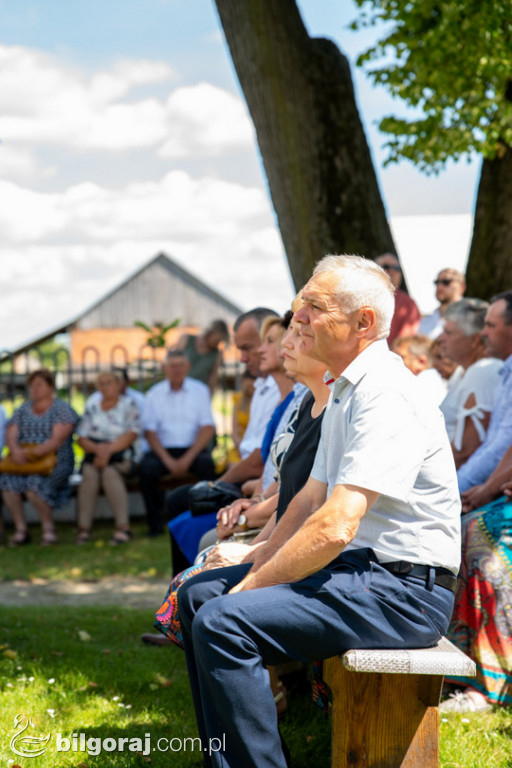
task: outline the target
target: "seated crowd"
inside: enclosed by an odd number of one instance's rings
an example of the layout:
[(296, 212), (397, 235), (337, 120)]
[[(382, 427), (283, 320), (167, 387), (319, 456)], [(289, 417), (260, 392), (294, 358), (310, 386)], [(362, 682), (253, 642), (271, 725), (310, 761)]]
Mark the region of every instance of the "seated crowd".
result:
[[(230, 643), (229, 662), (258, 674), (254, 705), (267, 712), (264, 686), (270, 684), (275, 701), (282, 699), (273, 667), (286, 657), (303, 662), (332, 655), (329, 644), (312, 657), (304, 649), (317, 624), (290, 605), (288, 618), (304, 623), (304, 638), (292, 644), (280, 634), (270, 608), (267, 629), (249, 596), (254, 588), (289, 586), (306, 584), (334, 562), (360, 552), (392, 575), (394, 561), (412, 561), (409, 589), (423, 587), (423, 568), (450, 578), (459, 569), (452, 547), (459, 548), (458, 515), (462, 509), (462, 561), (453, 605), (441, 579), (428, 582), (428, 590), (444, 608), (428, 621), (477, 662), (477, 678), (448, 681), (455, 691), (440, 706), (446, 711), (475, 711), (512, 703), (511, 626), (512, 565), (510, 554), (512, 475), (512, 290), (486, 301), (465, 297), (464, 274), (444, 268), (434, 282), (439, 307), (423, 320), (414, 301), (402, 289), (402, 271), (394, 254), (383, 254), (375, 260), (379, 267), (356, 257), (326, 257), (283, 318), (263, 307), (242, 314), (234, 324), (233, 339), (247, 370), (234, 418), (235, 460), (219, 478), (210, 453), (216, 431), (210, 402), (219, 364), (218, 344), (227, 338), (227, 328), (214, 324), (196, 340), (189, 337), (166, 354), (163, 379), (143, 396), (114, 372), (102, 373), (80, 419), (68, 405), (55, 398), (54, 377), (46, 370), (37, 371), (28, 378), (29, 399), (7, 422), (4, 439), (15, 462), (29, 461), (24, 443), (36, 443), (35, 456), (56, 451), (57, 467), (47, 476), (0, 473), (1, 496), (15, 526), (11, 546), (27, 544), (31, 538), (23, 516), (23, 499), (30, 501), (40, 515), (44, 545), (57, 542), (50, 511), (63, 499), (73, 463), (71, 441), (74, 430), (85, 454), (78, 497), (78, 545), (90, 541), (96, 495), (102, 487), (114, 514), (113, 545), (131, 540), (125, 479), (137, 467), (150, 536), (170, 533), (173, 578), (190, 568), (189, 579), (178, 579), (180, 639), (185, 649), (201, 737), (215, 737), (221, 726), (212, 715), (209, 685), (204, 675), (227, 649), (226, 633), (240, 630), (238, 618), (251, 606), (257, 617), (247, 614), (243, 630), (258, 650), (249, 659)], [(236, 498), (216, 511), (195, 512), (189, 500), (198, 480), (217, 480)], [(423, 559), (403, 547), (393, 530), (393, 516), (410, 524), (408, 506), (417, 514)], [(226, 712), (242, 737), (248, 729), (236, 707), (237, 686), (244, 687), (242, 673), (233, 686), (220, 682)], [(349, 510), (345, 527), (331, 534), (333, 501)], [(191, 353), (209, 358), (201, 381), (190, 376)], [(214, 599), (227, 628), (219, 635), (207, 610)], [(421, 495), (431, 497), (442, 522), (429, 523)], [(249, 765), (246, 744), (233, 745), (232, 764)], [(403, 633), (412, 647), (435, 643), (435, 635), (412, 638), (410, 626)], [(353, 618), (344, 630), (354, 644), (364, 631)], [(379, 396), (358, 397), (358, 389), (368, 380)], [(162, 646), (171, 641), (164, 635), (144, 635), (145, 642)], [(227, 608), (227, 591), (237, 595), (238, 619)], [(393, 647), (393, 639), (384, 633), (379, 645), (374, 637), (367, 647)], [(345, 293), (333, 289), (338, 273), (348, 277)], [(169, 474), (179, 487), (166, 492), (159, 481)], [(362, 301), (358, 280), (373, 286)], [(381, 366), (383, 382), (373, 382), (372, 369)], [(367, 447), (365, 429), (376, 435), (374, 446)], [(361, 462), (373, 460), (374, 481)], [(383, 523), (379, 504), (390, 516), (390, 526)], [(381, 396), (389, 413), (375, 410)], [(415, 377), (405, 374), (397, 354)], [(357, 326), (339, 319), (358, 317)], [(312, 589), (328, 594), (319, 581)], [(436, 432), (438, 410), (443, 435)], [(218, 578), (204, 573), (221, 568)], [(255, 659), (268, 671), (262, 677)], [(441, 531), (437, 546), (432, 528)], [(208, 638), (200, 647), (198, 631)], [(382, 629), (380, 614), (374, 624)]]

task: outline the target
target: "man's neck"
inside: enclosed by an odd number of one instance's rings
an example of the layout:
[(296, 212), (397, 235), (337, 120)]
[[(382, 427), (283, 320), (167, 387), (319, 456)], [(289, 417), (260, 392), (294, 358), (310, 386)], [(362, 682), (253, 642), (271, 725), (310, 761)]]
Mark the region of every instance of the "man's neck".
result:
[(362, 339), (356, 350), (351, 354), (340, 356), (331, 362), (325, 361), (329, 371), (336, 380), (362, 352), (374, 343), (378, 339), (370, 339), (372, 340)]

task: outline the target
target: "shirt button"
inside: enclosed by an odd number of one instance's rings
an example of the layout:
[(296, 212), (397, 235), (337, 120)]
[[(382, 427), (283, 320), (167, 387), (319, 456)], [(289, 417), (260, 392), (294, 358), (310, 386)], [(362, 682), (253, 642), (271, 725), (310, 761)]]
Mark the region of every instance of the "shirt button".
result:
[(339, 398), (335, 398), (334, 401), (334, 402), (338, 404), (340, 401), (340, 399)]

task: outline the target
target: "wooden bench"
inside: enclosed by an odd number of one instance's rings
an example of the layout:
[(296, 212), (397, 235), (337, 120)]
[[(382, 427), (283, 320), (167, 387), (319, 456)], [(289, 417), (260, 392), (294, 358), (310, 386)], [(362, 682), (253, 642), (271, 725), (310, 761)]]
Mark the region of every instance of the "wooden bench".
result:
[(439, 768), (439, 721), (438, 708), (444, 675), (475, 676), (476, 670), (475, 663), (446, 639), (442, 638), (437, 646), (428, 649), (378, 650), (352, 650), (324, 661), (324, 679), (332, 693), (332, 731), (331, 768)]

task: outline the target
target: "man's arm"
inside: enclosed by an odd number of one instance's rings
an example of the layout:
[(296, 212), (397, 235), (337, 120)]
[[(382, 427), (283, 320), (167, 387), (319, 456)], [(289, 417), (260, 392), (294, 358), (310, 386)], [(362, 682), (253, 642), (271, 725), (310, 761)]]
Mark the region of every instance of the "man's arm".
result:
[(160, 459), (163, 465), (167, 468), (170, 473), (172, 473), (175, 467), (176, 460), (169, 455), (159, 439), (156, 431), (152, 430), (146, 429), (144, 435), (152, 452)]
[[(361, 519), (378, 498), (378, 493), (354, 486), (346, 485), (336, 485), (330, 497), (319, 507), (315, 508), (313, 500), (319, 497), (323, 483), (310, 478), (304, 489), (292, 502), (285, 516), (292, 512), (296, 524), (300, 518), (304, 519), (303, 524), (266, 561), (252, 569), (247, 575), (231, 592), (235, 592), (298, 581), (320, 570), (335, 558), (355, 536)], [(313, 502), (309, 515), (307, 508)], [(270, 545), (274, 535), (266, 545)], [(260, 554), (264, 546), (258, 552)]]
[(472, 487), (461, 494), (462, 504), (462, 513), (468, 513), (488, 503), (497, 497), (500, 493), (504, 484), (512, 478), (512, 446), (505, 453), (495, 470), (487, 479), (484, 483)]
[(257, 478), (263, 473), (263, 463), (260, 448), (256, 449), (247, 457), (231, 467), (224, 473), (220, 479), (227, 482), (237, 483), (241, 483), (251, 479)]

